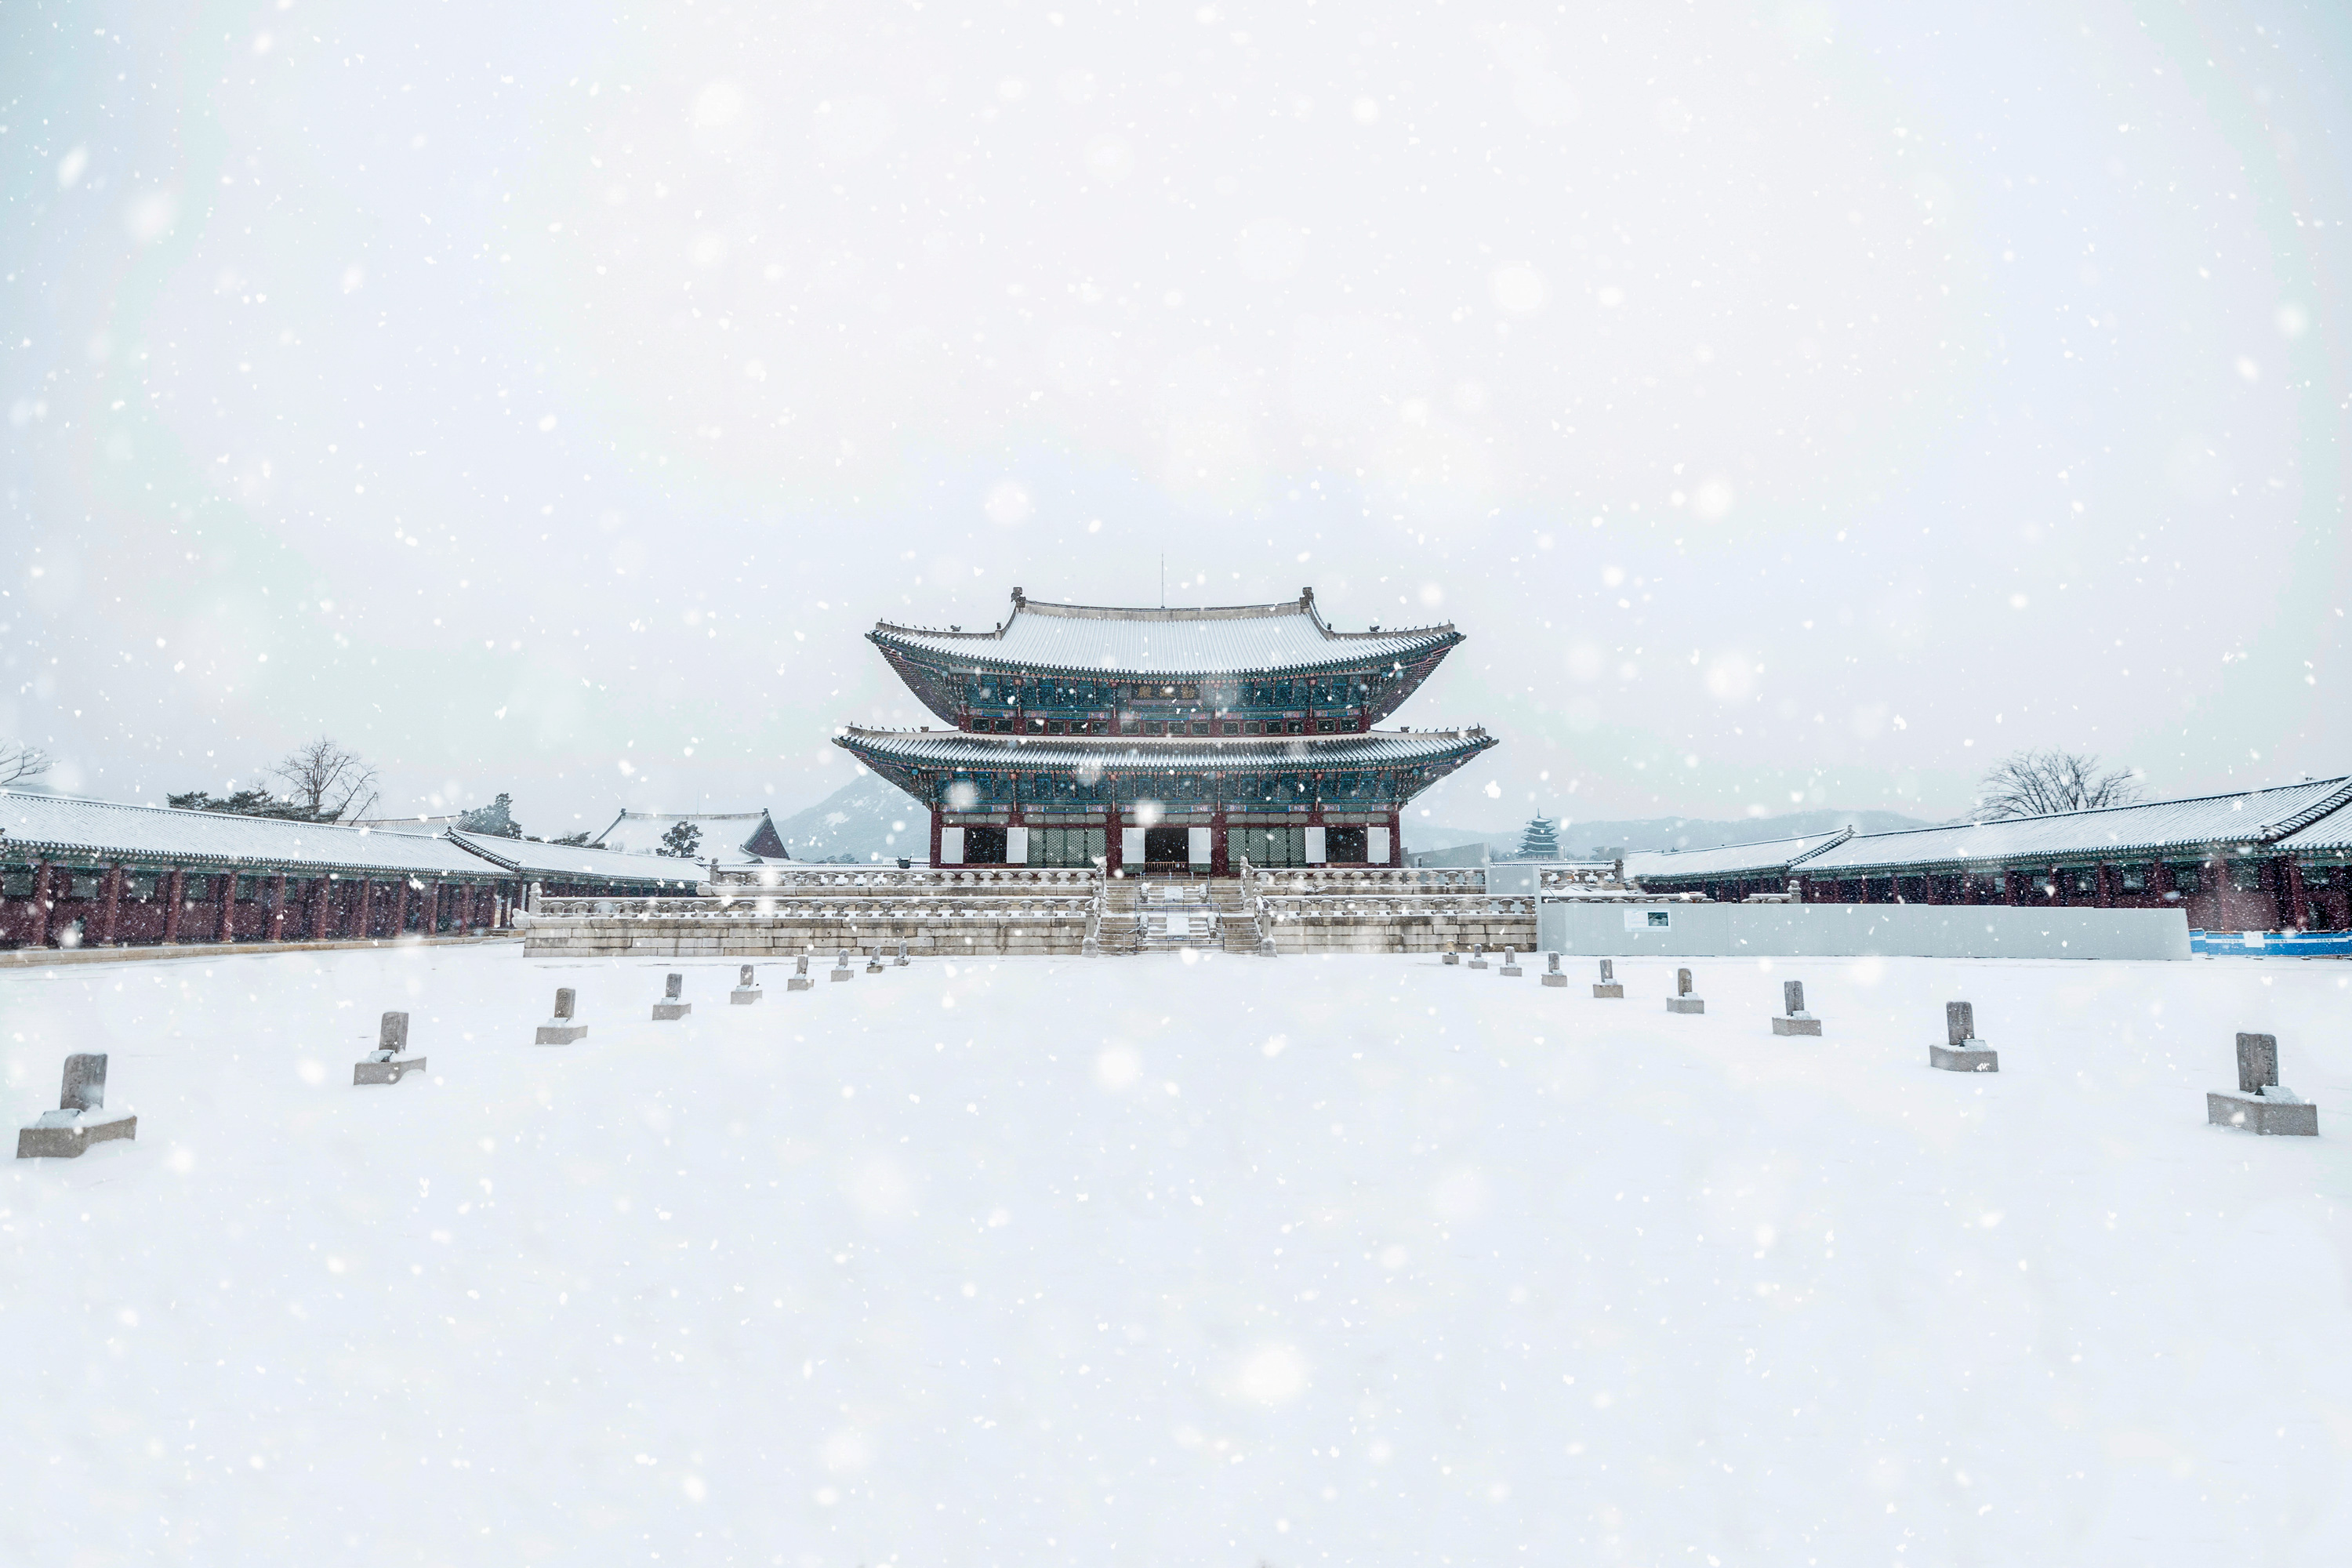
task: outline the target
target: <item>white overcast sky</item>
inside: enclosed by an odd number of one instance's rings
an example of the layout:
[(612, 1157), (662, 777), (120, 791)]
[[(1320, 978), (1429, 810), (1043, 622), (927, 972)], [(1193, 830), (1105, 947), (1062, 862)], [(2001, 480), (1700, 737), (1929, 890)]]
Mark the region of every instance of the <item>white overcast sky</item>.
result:
[(799, 808), (848, 778), (834, 725), (925, 719), (860, 635), (878, 617), (990, 625), (1016, 584), (1034, 597), (1123, 604), (1179, 604), (1317, 596), (1341, 626), (1453, 620), (1470, 638), (1398, 720), (1485, 723), (1505, 742), (1428, 800), (1434, 820), (1503, 827), (1536, 802), (1573, 817), (1786, 811), (1797, 803), (1953, 815), (1989, 761), (2022, 744), (2088, 748), (2177, 793), (2352, 770), (2343, 321), (2352, 19), (2333, 4), (1355, 4), (331, 5), (27, 4), (0, 10), (0, 730), (58, 753), (53, 786), (125, 800), (247, 781), (298, 741), (329, 732), (380, 764), (387, 809), (425, 811), (509, 792), (531, 832), (602, 825), (618, 805)]

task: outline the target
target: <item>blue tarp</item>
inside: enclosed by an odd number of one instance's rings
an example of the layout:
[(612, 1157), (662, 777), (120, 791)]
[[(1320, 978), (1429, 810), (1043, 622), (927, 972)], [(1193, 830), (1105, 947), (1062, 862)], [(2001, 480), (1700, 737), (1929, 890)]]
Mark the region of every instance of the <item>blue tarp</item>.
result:
[(2352, 958), (2352, 931), (2302, 932), (2258, 931), (2232, 932), (2210, 932), (2191, 929), (2189, 935), (2192, 953), (2291, 957), (2336, 956)]

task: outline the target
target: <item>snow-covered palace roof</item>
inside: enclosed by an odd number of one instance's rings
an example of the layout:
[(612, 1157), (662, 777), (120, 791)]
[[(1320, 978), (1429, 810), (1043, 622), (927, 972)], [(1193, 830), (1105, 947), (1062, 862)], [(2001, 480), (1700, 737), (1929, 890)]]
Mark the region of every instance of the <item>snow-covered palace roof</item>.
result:
[(498, 879), (500, 869), (446, 839), (335, 825), (99, 801), (0, 790), (0, 858), (42, 858), (236, 869), (425, 875), (456, 879)]
[(715, 858), (726, 865), (755, 865), (790, 858), (766, 808), (750, 812), (675, 814), (623, 810), (596, 840), (597, 847), (637, 856), (663, 853), (666, 835), (680, 823), (694, 825), (699, 836), (693, 858), (706, 863)]
[(2352, 777), (2338, 777), (2233, 794), (1853, 837), (1807, 859), (1798, 869), (1801, 875), (1831, 877), (1921, 867), (2105, 858), (2124, 853), (2272, 844), (2352, 799)]
[(1667, 882), (1710, 881), (1775, 876), (1850, 836), (1853, 830), (1844, 826), (1830, 832), (1738, 845), (1679, 850), (1634, 852), (1625, 858), (1625, 875), (1635, 881)]
[(624, 853), (591, 846), (572, 846), (509, 838), (453, 829), (447, 837), (488, 861), (534, 880), (552, 882), (604, 883), (652, 890), (696, 888), (704, 875), (705, 861)]
[(1087, 675), (1191, 678), (1343, 668), (1415, 658), (1458, 644), (1463, 638), (1450, 624), (1390, 631), (1339, 632), (1328, 626), (1316, 609), (1311, 588), (1295, 601), (1271, 605), (1185, 608), (1115, 608), (1031, 602), (1015, 587), (1011, 617), (992, 630), (970, 632), (878, 623), (870, 638), (885, 649), (963, 665)]

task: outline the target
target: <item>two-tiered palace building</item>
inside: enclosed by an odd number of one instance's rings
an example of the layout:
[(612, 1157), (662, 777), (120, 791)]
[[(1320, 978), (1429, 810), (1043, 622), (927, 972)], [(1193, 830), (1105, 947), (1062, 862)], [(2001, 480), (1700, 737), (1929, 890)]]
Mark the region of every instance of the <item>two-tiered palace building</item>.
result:
[(1310, 589), (1288, 604), (1192, 609), (1106, 608), (1030, 602), (1015, 588), (1010, 618), (984, 633), (879, 624), (869, 636), (909, 688), (950, 731), (845, 729), (835, 742), (930, 808), (934, 865), (1104, 866), (1108, 871), (1227, 874), (1244, 856), (1254, 865), (1401, 865), (1400, 813), (1415, 795), (1496, 742), (1482, 730), (1376, 730), (1463, 637), (1449, 625), (1394, 631), (1335, 632), (1318, 616)]

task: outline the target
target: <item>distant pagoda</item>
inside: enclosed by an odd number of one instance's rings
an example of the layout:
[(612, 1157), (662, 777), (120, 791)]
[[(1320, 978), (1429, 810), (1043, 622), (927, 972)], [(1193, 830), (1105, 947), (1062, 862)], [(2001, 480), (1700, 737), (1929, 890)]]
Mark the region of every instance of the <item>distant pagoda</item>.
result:
[(1401, 810), (1416, 795), (1496, 742), (1484, 730), (1375, 731), (1464, 637), (1449, 625), (1392, 631), (1336, 632), (1319, 617), (1310, 588), (1293, 603), (1194, 609), (1107, 608), (1031, 602), (1015, 587), (1011, 617), (988, 632), (877, 625), (868, 637), (949, 731), (844, 728), (835, 742), (930, 808), (933, 865), (1102, 866), (1110, 871), (1235, 873), (1244, 856), (1253, 866), (1399, 866)]
[(1560, 856), (1556, 822), (1538, 814), (1526, 825), (1516, 858), (1525, 860), (1557, 860)]

